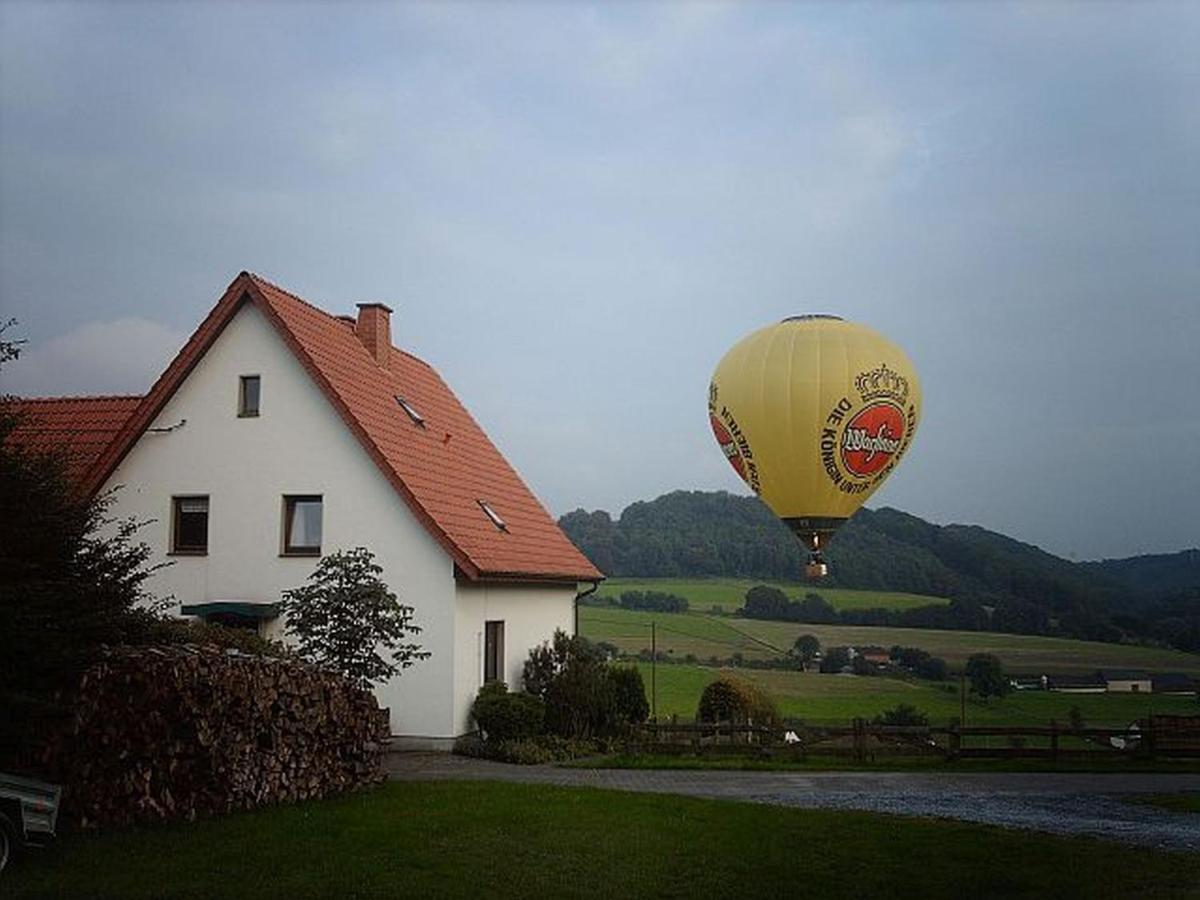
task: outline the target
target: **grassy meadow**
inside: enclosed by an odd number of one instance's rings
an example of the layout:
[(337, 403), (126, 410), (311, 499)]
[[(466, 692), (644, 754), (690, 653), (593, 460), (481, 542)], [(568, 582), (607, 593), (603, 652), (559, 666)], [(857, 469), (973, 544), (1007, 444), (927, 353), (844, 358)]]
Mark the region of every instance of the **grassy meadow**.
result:
[(878, 645), (886, 648), (895, 645), (918, 647), (946, 660), (951, 669), (961, 668), (972, 653), (986, 652), (997, 655), (1011, 675), (1082, 674), (1105, 668), (1136, 669), (1164, 672), (1185, 672), (1200, 676), (1200, 656), (1175, 650), (1013, 634), (857, 626), (819, 625), (747, 619), (691, 613), (683, 614), (644, 613), (616, 608), (580, 607), (580, 631), (591, 640), (611, 642), (629, 654), (650, 648), (650, 622), (657, 623), (657, 648), (681, 660), (689, 653), (704, 661), (714, 656), (724, 660), (739, 651), (747, 658), (773, 658), (791, 646), (799, 634), (814, 634), (824, 647)]
[(1200, 896), (1200, 856), (1131, 847), (1087, 838), (1072, 838), (958, 822), (586, 789), (492, 783), (392, 783), (368, 792), (182, 824), (64, 837), (45, 852), (21, 860), (0, 882), (5, 900), (69, 897), (176, 900), (208, 898), (442, 898), (490, 895), (505, 897), (697, 897), (789, 896), (814, 890), (828, 900), (919, 896), (923, 898), (1001, 897), (1180, 898)]
[(615, 578), (603, 583), (597, 591), (597, 596), (617, 598), (625, 591), (654, 591), (674, 594), (688, 599), (692, 612), (712, 613), (716, 607), (724, 614), (729, 614), (743, 605), (745, 593), (753, 586), (762, 584), (778, 588), (793, 599), (801, 599), (808, 592), (818, 593), (837, 610), (883, 608), (898, 610), (927, 605), (949, 603), (945, 598), (906, 593), (814, 587), (805, 582), (779, 582), (756, 579), (708, 578)]
[[(751, 669), (724, 670), (701, 666), (662, 664), (654, 675), (658, 715), (693, 719), (703, 687), (722, 674), (732, 674), (761, 686), (774, 698), (782, 716), (817, 724), (845, 724), (854, 717), (870, 718), (902, 703), (917, 707), (935, 724), (946, 724), (961, 713), (957, 681), (941, 683), (894, 678)], [(1195, 697), (1135, 694), (1069, 694), (1029, 690), (983, 701), (967, 696), (966, 725), (1046, 725), (1052, 718), (1066, 724), (1072, 707), (1078, 708), (1087, 725), (1122, 727), (1151, 713), (1200, 714), (1200, 706)], [(649, 695), (653, 690), (649, 663), (638, 663)]]

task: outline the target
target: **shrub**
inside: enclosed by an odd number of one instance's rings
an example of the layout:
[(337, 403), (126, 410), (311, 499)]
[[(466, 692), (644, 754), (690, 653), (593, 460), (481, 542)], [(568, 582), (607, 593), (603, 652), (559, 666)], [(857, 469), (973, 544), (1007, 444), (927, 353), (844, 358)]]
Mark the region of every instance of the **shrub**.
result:
[(649, 715), (650, 710), (641, 673), (637, 668), (629, 666), (609, 666), (608, 677), (613, 682), (617, 717), (622, 724), (639, 724), (645, 721)]
[(594, 755), (607, 749), (593, 741), (572, 740), (550, 735), (544, 735), (525, 739), (494, 742), (483, 741), (477, 735), (465, 735), (455, 741), (454, 754), (521, 765), (536, 765)]
[(621, 594), (619, 604), (625, 609), (671, 613), (682, 613), (688, 611), (689, 603), (686, 598), (669, 593), (652, 591), (643, 592), (637, 591), (628, 591)]
[(236, 650), (249, 655), (285, 658), (295, 655), (283, 643), (261, 637), (255, 630), (231, 627), (198, 619), (164, 618), (149, 615), (145, 615), (136, 629), (131, 629), (128, 639), (128, 644), (143, 645), (185, 645), (212, 646), (227, 650)]
[(481, 687), (471, 709), (471, 716), (483, 733), (487, 742), (495, 742), (525, 739), (541, 733), (545, 717), (545, 704), (541, 699), (525, 692), (509, 693), (506, 683), (495, 681)]
[(895, 726), (928, 726), (929, 722), (927, 715), (918, 709), (908, 704), (899, 704), (898, 706), (891, 708), (876, 716), (873, 721), (877, 724)]
[(697, 720), (705, 722), (731, 722), (761, 724), (774, 724), (779, 717), (773, 700), (758, 686), (731, 676), (721, 676), (706, 686), (701, 696), (697, 713)]
[(583, 738), (613, 733), (618, 723), (615, 682), (610, 678), (604, 658), (592, 644), (580, 636), (570, 637), (560, 630), (555, 633), (553, 641), (532, 649), (524, 667), (525, 691), (545, 701), (545, 727), (548, 732), (570, 738)]

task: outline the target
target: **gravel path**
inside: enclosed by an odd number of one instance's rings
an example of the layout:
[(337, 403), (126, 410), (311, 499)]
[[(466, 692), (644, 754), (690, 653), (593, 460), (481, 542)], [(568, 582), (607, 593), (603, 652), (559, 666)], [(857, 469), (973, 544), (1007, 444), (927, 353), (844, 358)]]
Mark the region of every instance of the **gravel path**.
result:
[(1065, 834), (1088, 835), (1161, 849), (1200, 851), (1200, 816), (1126, 802), (1129, 795), (1200, 791), (1200, 774), (1016, 773), (761, 772), (661, 770), (571, 769), (548, 766), (516, 766), (437, 753), (395, 753), (389, 759), (389, 775), (396, 780), (489, 780), (661, 793), (812, 808), (852, 809), (903, 815), (951, 818), (973, 822)]

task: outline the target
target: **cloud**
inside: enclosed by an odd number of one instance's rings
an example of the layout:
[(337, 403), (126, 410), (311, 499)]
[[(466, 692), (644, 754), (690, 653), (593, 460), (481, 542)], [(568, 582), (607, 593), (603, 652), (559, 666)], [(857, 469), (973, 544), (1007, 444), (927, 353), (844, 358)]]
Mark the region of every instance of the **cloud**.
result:
[(143, 318), (125, 318), (112, 321), (87, 323), (72, 331), (41, 344), (25, 348), (18, 360), (7, 365), (2, 373), (4, 391), (24, 396), (86, 395), (144, 393), (186, 340), (186, 334)]

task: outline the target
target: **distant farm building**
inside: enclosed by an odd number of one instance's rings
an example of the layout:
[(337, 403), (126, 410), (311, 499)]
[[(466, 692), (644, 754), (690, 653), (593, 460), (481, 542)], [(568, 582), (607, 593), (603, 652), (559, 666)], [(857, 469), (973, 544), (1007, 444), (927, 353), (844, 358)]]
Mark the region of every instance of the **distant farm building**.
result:
[(1106, 691), (1114, 693), (1150, 693), (1152, 689), (1152, 678), (1147, 672), (1112, 670), (1099, 673), (1099, 677), (1104, 681)]

